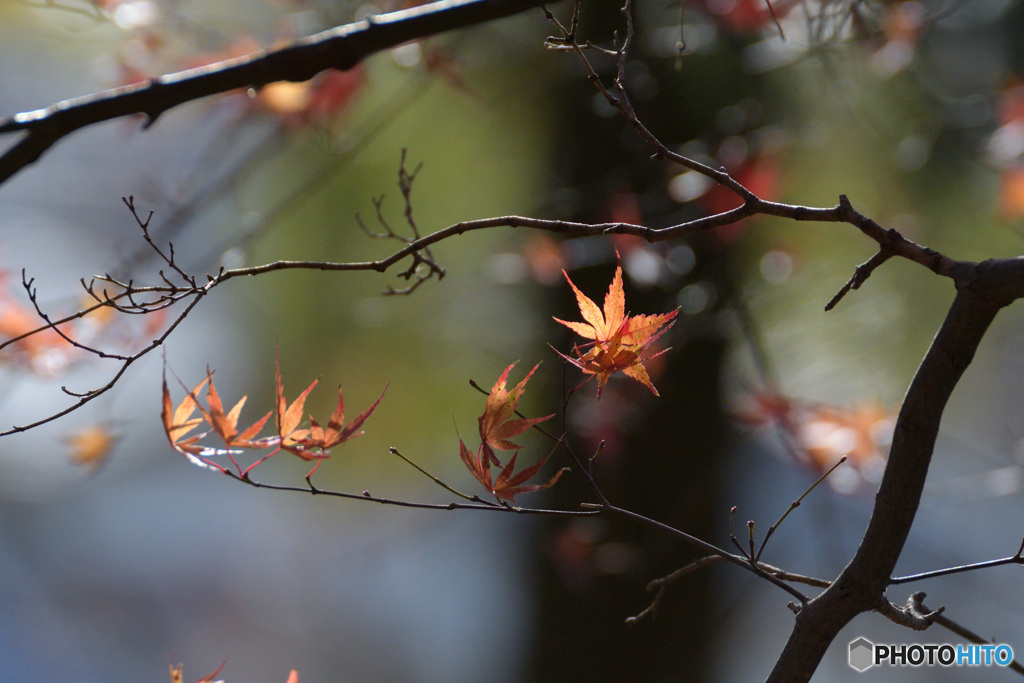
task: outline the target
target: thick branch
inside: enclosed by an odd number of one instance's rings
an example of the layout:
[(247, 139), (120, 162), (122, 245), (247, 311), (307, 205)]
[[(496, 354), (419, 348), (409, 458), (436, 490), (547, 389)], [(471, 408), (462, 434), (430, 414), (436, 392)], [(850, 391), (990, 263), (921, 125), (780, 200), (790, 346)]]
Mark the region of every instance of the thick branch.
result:
[(188, 101), (241, 88), (262, 86), (275, 81), (304, 81), (329, 68), (347, 70), (374, 53), (432, 35), (513, 15), (540, 5), (541, 0), (442, 0), (438, 2), (378, 16), (328, 30), (274, 50), (267, 50), (146, 81), (60, 102), (49, 107), (0, 119), (0, 134), (23, 131), (21, 139), (0, 158), (0, 184), (34, 161), (61, 138), (81, 128), (103, 121), (134, 114), (145, 114), (150, 124), (164, 112)]
[(868, 528), (854, 557), (832, 586), (806, 604), (797, 616), (794, 630), (768, 681), (809, 680), (829, 645), (844, 626), (859, 613), (877, 608), (881, 603), (893, 569), (903, 548), (918, 508), (944, 407), (959, 379), (968, 366), (983, 336), (1000, 308), (1019, 296), (1020, 276), (1007, 280), (1001, 263), (988, 262), (975, 265), (958, 280), (958, 293), (941, 327), (911, 383), (897, 422), (889, 459)]

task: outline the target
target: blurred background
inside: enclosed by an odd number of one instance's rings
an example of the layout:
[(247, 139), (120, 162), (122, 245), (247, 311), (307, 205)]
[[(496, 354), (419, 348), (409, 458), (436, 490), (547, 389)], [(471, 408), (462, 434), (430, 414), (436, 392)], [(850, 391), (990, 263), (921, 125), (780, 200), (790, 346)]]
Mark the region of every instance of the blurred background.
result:
[[(487, 387), (517, 358), (512, 383), (542, 360), (521, 407), (532, 416), (559, 411), (563, 389), (579, 383), (546, 344), (568, 352), (574, 340), (550, 318), (579, 319), (560, 269), (600, 303), (621, 255), (630, 313), (681, 312), (650, 372), (661, 398), (628, 379), (613, 378), (598, 402), (591, 383), (574, 399), (566, 419), (576, 451), (591, 454), (604, 442), (594, 470), (612, 501), (729, 548), (729, 508), (740, 527), (755, 519), (759, 537), (841, 454), (850, 456), (774, 535), (762, 559), (793, 571), (830, 579), (852, 555), (865, 524), (902, 394), (952, 298), (952, 287), (913, 264), (889, 262), (828, 314), (823, 307), (874, 248), (851, 227), (758, 219), (654, 247), (625, 238), (560, 242), (546, 234), (500, 229), (463, 235), (433, 248), (447, 275), (403, 297), (380, 294), (409, 284), (391, 274), (279, 272), (218, 287), (171, 336), (164, 349), (174, 403), (211, 368), (226, 403), (249, 396), (241, 422), (249, 425), (273, 406), (275, 346), (288, 399), (319, 377), (306, 412), (328, 416), (341, 383), (351, 417), (391, 386), (361, 437), (339, 448), (315, 475), (322, 488), (426, 502), (448, 502), (452, 497), (387, 451), (392, 446), (461, 491), (478, 491), (458, 457), (458, 432), (469, 440), (484, 402), (468, 381)], [(713, 566), (673, 584), (654, 617), (623, 625), (651, 603), (645, 585), (699, 555), (666, 536), (606, 519), (576, 520), (413, 510), (248, 488), (190, 465), (168, 446), (159, 420), (162, 356), (154, 352), (133, 365), (113, 390), (54, 424), (0, 440), (0, 669), (20, 681), (166, 680), (166, 665), (183, 661), (188, 681), (220, 666), (227, 681), (281, 681), (296, 667), (303, 681), (754, 680), (765, 677), (790, 632), (789, 595), (730, 567)], [(73, 313), (83, 302), (80, 279), (103, 274), (155, 284), (161, 267), (120, 198), (130, 194), (159, 244), (173, 242), (178, 263), (195, 274), (281, 259), (363, 260), (383, 257), (399, 244), (369, 238), (358, 223), (380, 231), (375, 199), (387, 224), (408, 235), (397, 173), (405, 150), (415, 220), (424, 233), (464, 220), (509, 214), (668, 226), (736, 205), (696, 174), (650, 160), (641, 140), (596, 93), (573, 55), (543, 49), (554, 30), (539, 11), (376, 55), (353, 71), (204, 100), (167, 113), (146, 131), (136, 119), (115, 120), (74, 134), (0, 188), (0, 335), (13, 338), (34, 323), (21, 269), (50, 315)], [(1024, 6), (1015, 2), (773, 2), (705, 0), (640, 4), (627, 84), (641, 120), (671, 148), (729, 171), (765, 199), (831, 207), (844, 192), (861, 212), (957, 259), (1017, 256), (1024, 244)], [(0, 112), (8, 114), (275, 45), (394, 6), (314, 1), (8, 0), (0, 4)], [(1018, 389), (1024, 369), (1021, 312), (1003, 312), (950, 403), (921, 512), (897, 571), (906, 574), (1012, 555), (1020, 544), (1024, 446)], [(0, 350), (0, 429), (35, 421), (71, 404), (62, 388), (82, 392), (107, 383), (118, 364), (75, 352), (57, 338), (43, 336)], [(1004, 567), (893, 588), (895, 603), (921, 589), (954, 620), (1023, 652), (1021, 602), (1012, 570)], [(852, 680), (845, 647), (859, 635), (875, 642), (960, 642), (946, 631), (910, 632), (863, 614), (836, 641), (818, 672), (822, 680)], [(164, 329), (171, 318), (90, 317), (74, 326), (78, 337), (112, 352), (132, 352)], [(624, 25), (614, 2), (583, 6), (581, 36), (605, 47)], [(516, 499), (521, 505), (574, 508), (591, 494), (569, 474), (549, 491)], [(301, 485), (309, 465), (283, 453), (254, 471), (261, 482)], [(987, 679), (1006, 672), (907, 670), (906, 680)], [(534, 433), (522, 436), (524, 463), (541, 459), (551, 446)], [(612, 61), (595, 53), (592, 63), (611, 82)]]

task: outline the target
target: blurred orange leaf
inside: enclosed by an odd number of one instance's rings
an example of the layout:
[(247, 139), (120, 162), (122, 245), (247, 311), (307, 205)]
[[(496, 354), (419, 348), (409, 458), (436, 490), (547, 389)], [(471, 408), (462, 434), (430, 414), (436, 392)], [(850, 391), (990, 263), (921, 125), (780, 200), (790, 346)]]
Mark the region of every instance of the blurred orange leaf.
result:
[[(798, 400), (773, 390), (752, 394), (752, 407), (734, 413), (735, 419), (751, 427), (774, 424), (784, 432), (794, 457), (819, 474), (825, 472), (844, 455), (861, 479), (872, 480), (880, 471), (887, 457), (886, 448), (890, 442), (897, 411), (887, 409), (877, 402), (860, 403), (848, 408)], [(836, 482), (830, 479), (830, 484), (836, 487)]]
[(1001, 183), (999, 207), (999, 214), (1005, 220), (1013, 220), (1024, 216), (1024, 165), (1017, 165), (1003, 171), (1001, 175)]
[(86, 467), (92, 472), (99, 468), (106, 460), (118, 439), (109, 426), (104, 424), (94, 424), (78, 429), (67, 438), (66, 442), (70, 448), (70, 459), (73, 464)]

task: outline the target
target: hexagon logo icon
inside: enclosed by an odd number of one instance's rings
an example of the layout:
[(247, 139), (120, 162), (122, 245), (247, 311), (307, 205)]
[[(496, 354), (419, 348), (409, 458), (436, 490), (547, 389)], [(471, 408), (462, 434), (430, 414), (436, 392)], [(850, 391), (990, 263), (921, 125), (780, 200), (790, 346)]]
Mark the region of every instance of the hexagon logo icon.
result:
[(861, 637), (849, 643), (849, 657), (848, 661), (850, 666), (857, 671), (862, 672), (874, 665), (874, 644), (863, 637)]

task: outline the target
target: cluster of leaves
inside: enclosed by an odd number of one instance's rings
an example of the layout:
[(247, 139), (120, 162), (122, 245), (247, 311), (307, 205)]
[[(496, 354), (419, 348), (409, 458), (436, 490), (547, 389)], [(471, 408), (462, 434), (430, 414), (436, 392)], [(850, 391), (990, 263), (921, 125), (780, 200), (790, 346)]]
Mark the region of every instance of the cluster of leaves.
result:
[[(343, 393), (339, 387), (337, 407), (324, 428), (310, 415), (308, 428), (301, 428), (305, 402), (319, 380), (314, 380), (293, 402), (286, 401), (278, 359), (275, 363), (275, 407), (246, 428), (239, 428), (239, 420), (247, 397), (243, 397), (227, 411), (214, 384), (212, 370), (190, 391), (175, 408), (164, 375), (162, 399), (162, 422), (171, 447), (197, 466), (246, 478), (253, 468), (283, 450), (315, 464), (307, 480), (332, 449), (359, 435), (362, 426), (379, 404), (385, 392), (371, 405), (345, 426)], [(649, 354), (650, 346), (673, 325), (677, 311), (655, 315), (626, 315), (621, 264), (617, 267), (602, 309), (578, 289), (563, 271), (576, 296), (584, 322), (571, 322), (555, 319), (589, 341), (574, 348), (571, 356), (557, 351), (558, 355), (590, 377), (598, 377), (598, 398), (612, 374), (621, 372), (658, 394), (643, 363), (668, 349)], [(554, 416), (527, 418), (518, 413), (519, 403), (539, 363), (511, 390), (506, 386), (515, 362), (506, 368), (488, 393), (483, 414), (478, 417), (479, 444), (474, 455), (459, 435), (459, 455), (472, 476), (497, 500), (513, 504), (517, 495), (543, 490), (555, 484), (565, 470), (559, 470), (546, 483), (527, 483), (543, 468), (555, 450), (537, 462), (517, 472), (517, 459), (522, 446), (512, 440)], [(244, 468), (234, 458), (246, 449), (272, 449), (270, 453)], [(225, 447), (213, 447), (199, 442), (212, 432), (218, 436)], [(230, 471), (210, 458), (226, 455), (236, 470)], [(274, 418), (274, 434), (259, 437), (272, 414)], [(506, 463), (498, 456), (498, 452), (512, 452)], [(203, 433), (193, 433), (203, 423), (208, 427)], [(492, 475), (492, 466), (500, 468), (496, 478)], [(205, 406), (199, 398), (205, 386)]]
[[(305, 401), (318, 382), (314, 380), (290, 405), (285, 398), (279, 363), (275, 361), (276, 400), (274, 408), (247, 428), (239, 430), (238, 421), (247, 397), (243, 396), (227, 413), (216, 389), (209, 368), (205, 378), (190, 391), (177, 407), (173, 407), (165, 376), (163, 384), (162, 418), (166, 434), (172, 448), (198, 466), (226, 473), (227, 469), (208, 458), (226, 454), (242, 478), (256, 466), (279, 452), (284, 451), (316, 464), (307, 476), (311, 475), (323, 460), (330, 456), (330, 450), (363, 433), (360, 428), (380, 403), (387, 386), (373, 404), (344, 426), (344, 398), (339, 386), (337, 406), (324, 428), (310, 415), (310, 428), (298, 428), (303, 418)], [(274, 450), (243, 470), (234, 457), (245, 449), (268, 449)], [(213, 448), (198, 442), (212, 431), (220, 437), (227, 448)], [(271, 416), (275, 416), (275, 434), (255, 439)], [(210, 427), (205, 433), (186, 436), (204, 422)], [(199, 400), (199, 392), (207, 385), (205, 408)], [(197, 409), (201, 417), (192, 417)]]
[[(621, 266), (618, 265), (602, 309), (577, 288), (564, 270), (562, 272), (575, 294), (584, 322), (570, 322), (554, 318), (589, 342), (574, 347), (572, 356), (554, 350), (563, 359), (589, 376), (587, 381), (597, 376), (599, 398), (611, 374), (620, 372), (642, 383), (654, 393), (658, 394), (643, 363), (668, 349), (651, 354), (646, 353), (653, 343), (672, 326), (677, 311), (656, 315), (627, 316)], [(553, 416), (513, 419), (527, 383), (539, 366), (535, 365), (512, 390), (507, 390), (507, 381), (515, 362), (506, 368), (489, 392), (484, 413), (479, 418), (480, 445), (474, 455), (459, 437), (460, 456), (471, 473), (498, 500), (514, 502), (516, 495), (542, 490), (555, 484), (564, 470), (559, 471), (544, 484), (527, 484), (546, 463), (550, 455), (517, 473), (515, 467), (520, 446), (511, 440)], [(497, 456), (495, 450), (514, 452), (504, 465)], [(501, 468), (497, 479), (492, 478), (491, 465)]]
[(753, 427), (772, 426), (779, 429), (790, 451), (798, 462), (818, 474), (828, 471), (844, 455), (858, 478), (856, 482), (836, 476), (829, 479), (829, 484), (843, 492), (853, 492), (862, 481), (876, 481), (884, 467), (887, 452), (896, 418), (896, 411), (887, 409), (877, 402), (859, 404), (847, 408), (793, 398), (772, 389), (750, 395), (752, 405), (733, 414), (740, 423)]

